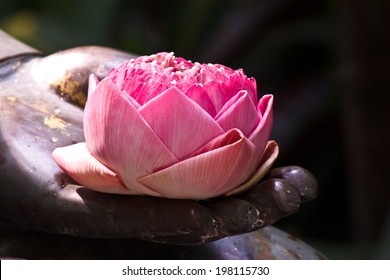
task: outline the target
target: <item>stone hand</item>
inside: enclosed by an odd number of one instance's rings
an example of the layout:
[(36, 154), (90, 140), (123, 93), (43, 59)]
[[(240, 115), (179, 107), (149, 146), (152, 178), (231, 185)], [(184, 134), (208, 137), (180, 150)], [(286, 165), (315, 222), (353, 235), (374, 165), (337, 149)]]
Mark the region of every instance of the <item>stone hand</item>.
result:
[(317, 184), (315, 178), (305, 169), (293, 166), (273, 169), (255, 186), (237, 196), (216, 198), (203, 201), (179, 200), (142, 196), (116, 195), (99, 193), (88, 189), (71, 180), (56, 164), (50, 155), (55, 148), (84, 141), (83, 130), (83, 109), (86, 99), (87, 81), (90, 74), (95, 73), (100, 78), (104, 77), (111, 68), (134, 56), (111, 49), (100, 47), (82, 47), (68, 50), (44, 57), (34, 50), (21, 48), (20, 52), (6, 48), (0, 55), (0, 218), (3, 223), (22, 229), (31, 229), (46, 232), (93, 238), (137, 238), (149, 241), (177, 244), (187, 244), (208, 242), (228, 236), (249, 232), (271, 224), (283, 217), (290, 215), (298, 210), (302, 202), (313, 199), (317, 194)]

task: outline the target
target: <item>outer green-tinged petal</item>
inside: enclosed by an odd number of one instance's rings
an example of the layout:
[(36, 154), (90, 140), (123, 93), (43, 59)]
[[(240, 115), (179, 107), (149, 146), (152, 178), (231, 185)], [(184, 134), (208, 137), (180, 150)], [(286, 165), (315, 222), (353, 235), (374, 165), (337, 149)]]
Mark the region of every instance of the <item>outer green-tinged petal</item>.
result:
[(266, 148), (260, 162), (258, 169), (248, 181), (234, 189), (225, 193), (225, 196), (228, 196), (236, 194), (244, 191), (248, 189), (259, 182), (270, 169), (272, 165), (278, 156), (279, 150), (277, 143), (274, 141), (269, 141), (267, 144)]
[[(218, 148), (215, 139), (213, 145), (215, 149), (187, 159), (160, 171), (138, 179), (139, 182), (159, 193), (164, 197), (175, 198), (202, 199), (220, 195), (243, 183), (254, 171), (258, 164), (259, 153), (256, 147), (238, 130), (233, 129), (219, 138), (219, 142), (226, 145)], [(229, 141), (223, 140), (223, 136)]]
[(177, 88), (173, 86), (143, 106), (138, 110), (161, 140), (179, 160), (183, 159), (216, 137), (225, 133), (209, 114)]
[(158, 195), (137, 182), (136, 178), (152, 173), (162, 168), (172, 165), (178, 161), (172, 153), (165, 146), (139, 113), (133, 103), (135, 102), (126, 93), (122, 92), (113, 84), (109, 78), (105, 78), (99, 83), (94, 93), (92, 98), (87, 101), (84, 117), (84, 132), (89, 151), (94, 156), (105, 165), (117, 173), (123, 182), (128, 188), (137, 192), (153, 195)]
[(228, 101), (217, 115), (215, 119), (220, 126), (226, 131), (227, 131), (233, 128), (238, 128), (242, 131), (244, 135), (250, 135), (257, 125), (260, 119), (257, 109), (247, 91), (240, 91), (232, 98)]
[(69, 146), (55, 149), (52, 154), (53, 158), (60, 167), (71, 177), (80, 184), (96, 191), (108, 193), (131, 194), (137, 194), (137, 193), (126, 188), (119, 179), (115, 173), (102, 164), (90, 154), (85, 143), (80, 143)]

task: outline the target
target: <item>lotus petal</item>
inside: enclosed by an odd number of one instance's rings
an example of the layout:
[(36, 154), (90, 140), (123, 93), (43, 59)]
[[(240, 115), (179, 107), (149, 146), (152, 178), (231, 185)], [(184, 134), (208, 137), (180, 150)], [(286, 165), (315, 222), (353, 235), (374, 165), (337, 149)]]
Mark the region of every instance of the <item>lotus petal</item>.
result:
[(137, 193), (126, 188), (115, 173), (102, 164), (88, 152), (86, 142), (82, 143), (79, 143), (65, 147), (57, 148), (53, 151), (52, 156), (56, 163), (72, 178), (80, 184), (97, 191), (107, 193), (130, 194), (137, 194)]
[[(240, 130), (236, 129), (231, 129), (231, 130), (215, 138), (199, 149), (189, 156), (189, 157), (193, 157), (213, 150), (229, 145), (236, 142), (237, 141), (242, 138), (245, 137)], [(260, 160), (260, 156), (259, 154), (259, 158)]]
[(93, 93), (95, 90), (99, 82), (99, 81), (96, 75), (95, 74), (91, 74), (89, 77), (88, 94), (88, 98), (91, 98)]
[(238, 193), (240, 193), (248, 189), (259, 182), (270, 169), (272, 165), (278, 156), (279, 150), (277, 143), (274, 141), (269, 141), (266, 147), (260, 163), (258, 169), (248, 181), (223, 195), (228, 196), (234, 195)]
[(214, 138), (224, 133), (224, 132), (211, 116), (206, 112), (197, 104), (177, 88), (173, 86), (140, 108), (139, 112), (162, 141), (175, 156), (180, 160), (186, 157), (207, 143)]
[(152, 99), (159, 95), (160, 93), (166, 91), (169, 87), (165, 84), (160, 84), (148, 95), (145, 94), (146, 98), (145, 99), (145, 103), (150, 101)]
[(248, 88), (247, 90), (252, 99), (254, 103), (254, 104), (258, 104), (257, 86), (256, 80), (252, 77), (253, 78), (249, 78)]
[(84, 132), (89, 151), (95, 157), (105, 165), (110, 167), (121, 179), (128, 188), (138, 192), (158, 196), (158, 194), (146, 188), (137, 182), (136, 178), (149, 174), (178, 162), (177, 158), (170, 152), (140, 114), (137, 109), (133, 104), (135, 101), (124, 92), (122, 92), (112, 83), (110, 79), (106, 78), (101, 81), (93, 94), (94, 98), (88, 100), (86, 105), (84, 119)]
[(215, 119), (224, 131), (227, 131), (233, 128), (238, 128), (242, 131), (244, 135), (250, 135), (260, 121), (259, 115), (257, 109), (247, 91), (239, 91), (236, 95), (227, 102), (220, 111), (215, 118)]
[(198, 104), (207, 112), (208, 112), (211, 117), (213, 117), (216, 115), (216, 111), (213, 103), (210, 98), (206, 93), (203, 87), (204, 86), (202, 86), (198, 84), (195, 84), (188, 88), (188, 89), (185, 93), (188, 97), (195, 101)]
[(213, 81), (209, 81), (211, 82), (207, 82), (204, 86), (206, 94), (208, 95), (214, 106), (216, 112), (218, 113), (224, 105), (234, 94), (231, 94), (229, 88), (224, 83), (220, 83)]
[(255, 129), (249, 137), (250, 140), (258, 147), (259, 151), (263, 151), (269, 139), (271, 133), (273, 117), (272, 113), (273, 97), (272, 95), (265, 95), (260, 99), (258, 106), (258, 110), (261, 115), (260, 121)]
[(153, 190), (165, 197), (187, 199), (204, 199), (220, 195), (241, 184), (253, 173), (258, 164), (259, 152), (256, 147), (238, 130), (234, 129), (222, 135), (228, 140), (224, 141), (220, 136), (218, 143), (225, 143), (225, 146), (219, 147), (208, 152), (196, 155), (167, 168), (138, 179), (138, 181)]

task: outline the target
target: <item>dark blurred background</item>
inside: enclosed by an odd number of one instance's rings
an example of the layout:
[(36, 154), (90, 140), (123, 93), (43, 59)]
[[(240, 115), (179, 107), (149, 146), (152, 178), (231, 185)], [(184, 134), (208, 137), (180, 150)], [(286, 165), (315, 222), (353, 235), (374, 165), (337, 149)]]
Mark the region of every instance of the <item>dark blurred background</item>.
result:
[(139, 54), (149, 54), (161, 51), (174, 51), (177, 56), (182, 56), (193, 61), (219, 63), (235, 68), (243, 68), (247, 75), (256, 78), (260, 95), (271, 93), (275, 96), (273, 137), (280, 144), (280, 156), (275, 165), (299, 165), (308, 169), (317, 177), (320, 187), (318, 199), (303, 205), (299, 212), (278, 222), (277, 226), (302, 239), (332, 259), (390, 259), (390, 186), (388, 178), (390, 155), (389, 91), (390, 75), (390, 1), (331, 0), (224, 0), (154, 1), (96, 0), (59, 0), (55, 1), (23, 0), (0, 0), (0, 29), (47, 54), (80, 45), (103, 45)]

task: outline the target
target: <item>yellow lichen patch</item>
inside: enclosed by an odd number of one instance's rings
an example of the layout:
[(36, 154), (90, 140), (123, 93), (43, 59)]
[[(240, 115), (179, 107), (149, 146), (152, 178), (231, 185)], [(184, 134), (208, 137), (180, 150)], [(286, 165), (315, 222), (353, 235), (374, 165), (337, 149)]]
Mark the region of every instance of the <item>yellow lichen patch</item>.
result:
[(16, 101), (17, 101), (17, 97), (13, 96), (6, 96), (6, 100), (12, 103)]
[(71, 73), (67, 73), (60, 79), (59, 79), (49, 86), (53, 89), (61, 96), (68, 99), (73, 102), (83, 107), (84, 107), (87, 99), (80, 82), (80, 77), (78, 77)]
[(44, 119), (44, 124), (50, 128), (51, 129), (55, 129), (64, 130), (71, 125), (69, 124), (71, 123), (66, 122), (60, 118), (53, 115), (49, 115), (51, 116), (46, 116)]

